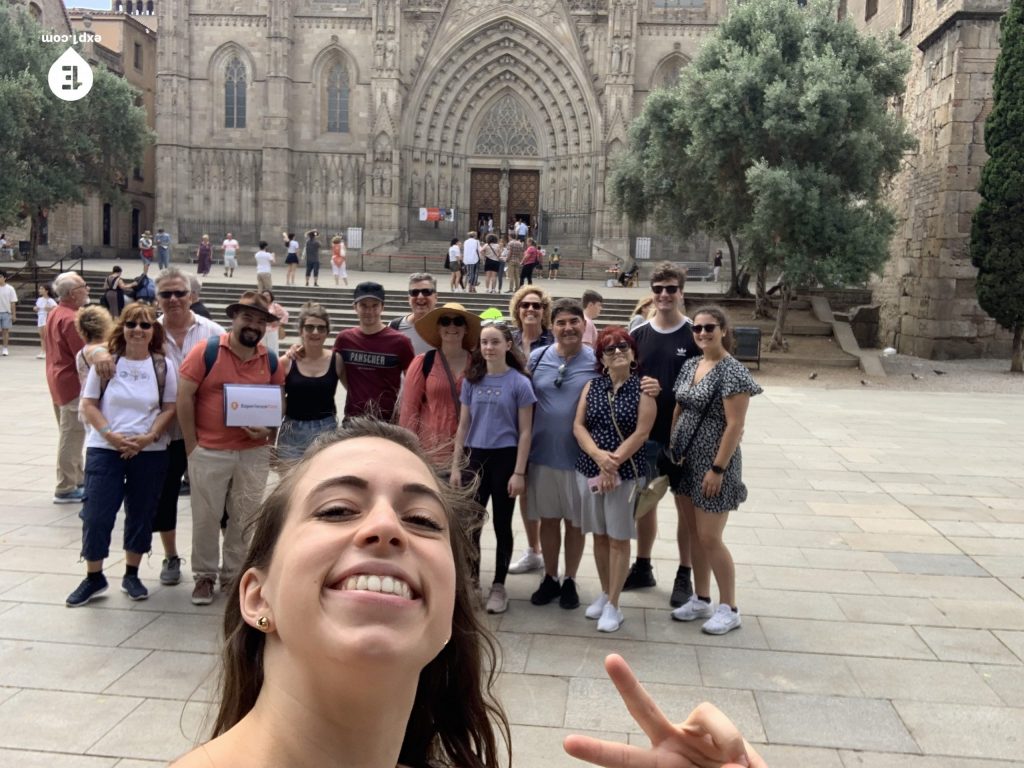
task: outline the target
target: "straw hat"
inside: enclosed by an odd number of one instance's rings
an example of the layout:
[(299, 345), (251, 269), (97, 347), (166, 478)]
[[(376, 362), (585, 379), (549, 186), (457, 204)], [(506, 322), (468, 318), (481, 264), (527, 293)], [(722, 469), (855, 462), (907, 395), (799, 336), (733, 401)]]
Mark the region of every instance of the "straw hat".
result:
[(468, 350), (472, 350), (478, 345), (481, 327), (480, 318), (467, 311), (462, 304), (452, 302), (435, 308), (415, 323), (416, 330), (423, 340), (435, 348), (441, 348), (441, 338), (438, 323), (441, 317), (460, 316), (466, 321), (466, 331), (463, 341), (463, 347)]

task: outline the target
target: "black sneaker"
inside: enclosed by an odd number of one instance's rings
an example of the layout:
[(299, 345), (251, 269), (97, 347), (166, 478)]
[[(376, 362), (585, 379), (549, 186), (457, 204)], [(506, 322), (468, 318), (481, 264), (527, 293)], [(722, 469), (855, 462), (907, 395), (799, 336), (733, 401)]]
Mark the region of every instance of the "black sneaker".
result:
[(108, 583), (104, 575), (97, 579), (86, 578), (80, 584), (66, 599), (66, 605), (69, 607), (78, 607), (86, 604), (94, 598), (106, 592), (108, 587)]
[(539, 587), (531, 596), (531, 604), (539, 606), (546, 605), (556, 598), (559, 598), (561, 594), (561, 588), (558, 580), (546, 574)]
[(634, 562), (624, 583), (622, 590), (626, 591), (643, 588), (647, 588), (656, 586), (656, 581), (653, 574), (653, 569), (649, 561), (645, 563), (638, 560)]
[(137, 601), (147, 599), (149, 595), (147, 588), (142, 583), (140, 579), (136, 576), (131, 576), (125, 575), (122, 580), (121, 591), (127, 594), (130, 599)]
[(568, 610), (575, 609), (580, 606), (580, 602), (574, 579), (566, 577), (562, 583), (559, 596), (559, 604), (561, 608)]
[(693, 590), (689, 573), (684, 571), (682, 567), (677, 569), (669, 604), (674, 608), (679, 608), (688, 602), (693, 593)]

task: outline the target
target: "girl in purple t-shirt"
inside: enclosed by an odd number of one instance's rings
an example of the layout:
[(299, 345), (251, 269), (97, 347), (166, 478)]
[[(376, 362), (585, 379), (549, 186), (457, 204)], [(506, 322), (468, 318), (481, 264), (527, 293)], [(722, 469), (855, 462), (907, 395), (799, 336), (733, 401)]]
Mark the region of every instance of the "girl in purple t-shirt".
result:
[[(474, 351), (461, 391), (460, 421), (456, 434), (451, 479), (452, 486), (459, 487), (462, 482), (462, 463), (466, 463), (467, 471), (477, 476), (476, 499), (484, 508), (491, 499), (493, 525), (496, 537), (495, 576), (486, 605), (488, 613), (504, 613), (507, 609), (508, 600), (504, 584), (513, 549), (512, 521), (516, 497), (525, 491), (525, 475), (531, 440), (533, 404), (537, 401), (524, 364), (513, 342), (510, 328), (503, 321), (487, 321), (483, 323), (478, 350)], [(474, 580), (479, 587), (480, 529), (472, 534), (475, 548)]]

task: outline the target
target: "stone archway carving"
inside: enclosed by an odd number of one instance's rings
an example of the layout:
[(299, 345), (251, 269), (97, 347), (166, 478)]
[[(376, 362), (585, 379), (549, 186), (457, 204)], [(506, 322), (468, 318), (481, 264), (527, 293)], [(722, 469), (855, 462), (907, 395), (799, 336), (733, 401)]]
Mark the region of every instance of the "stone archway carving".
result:
[(507, 91), (491, 105), (482, 116), (473, 147), (473, 154), (478, 155), (505, 157), (513, 156), (534, 157), (538, 155), (538, 139), (525, 105), (511, 91)]

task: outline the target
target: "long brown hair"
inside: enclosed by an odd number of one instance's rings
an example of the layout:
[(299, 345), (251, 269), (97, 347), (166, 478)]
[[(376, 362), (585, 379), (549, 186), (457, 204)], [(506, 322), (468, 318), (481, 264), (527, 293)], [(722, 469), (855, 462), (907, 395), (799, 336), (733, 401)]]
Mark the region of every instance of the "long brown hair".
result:
[[(505, 354), (505, 361), (509, 368), (513, 369), (530, 378), (530, 374), (526, 369), (526, 363), (519, 348), (514, 342), (509, 325), (504, 321), (497, 321), (489, 320), (482, 323), (481, 331), (491, 328), (498, 330), (502, 334), (505, 341), (512, 344)], [(471, 353), (470, 363), (464, 378), (471, 383), (475, 384), (482, 380), (487, 373), (487, 366), (480, 350), (479, 342), (477, 346)]]
[(116, 320), (108, 342), (108, 348), (111, 355), (118, 356), (124, 356), (126, 349), (125, 322), (149, 322), (152, 326), (152, 335), (149, 342), (148, 351), (150, 355), (163, 353), (165, 338), (163, 326), (157, 322), (156, 310), (153, 306), (139, 302), (133, 302), (124, 307)]
[[(399, 762), (414, 768), (498, 768), (497, 729), (511, 757), (510, 733), (507, 718), (492, 692), (497, 672), (496, 641), (475, 615), (470, 573), (471, 531), (483, 524), (483, 511), (472, 499), (472, 489), (454, 490), (435, 473), (413, 433), (398, 426), (367, 418), (354, 418), (337, 431), (321, 435), (307, 451), (300, 463), (280, 482), (263, 503), (252, 525), (252, 537), (247, 556), (228, 594), (238, 594), (240, 579), (249, 568), (268, 568), (285, 521), (296, 484), (309, 460), (327, 447), (356, 438), (375, 437), (391, 441), (416, 455), (434, 474), (449, 521), (450, 541), (456, 569), (456, 589), (451, 638), (443, 650), (421, 670), (414, 703), (405, 732)], [(220, 705), (212, 736), (220, 736), (238, 723), (254, 706), (264, 682), (263, 654), (266, 636), (243, 620), (238, 599), (229, 600), (225, 612)]]

